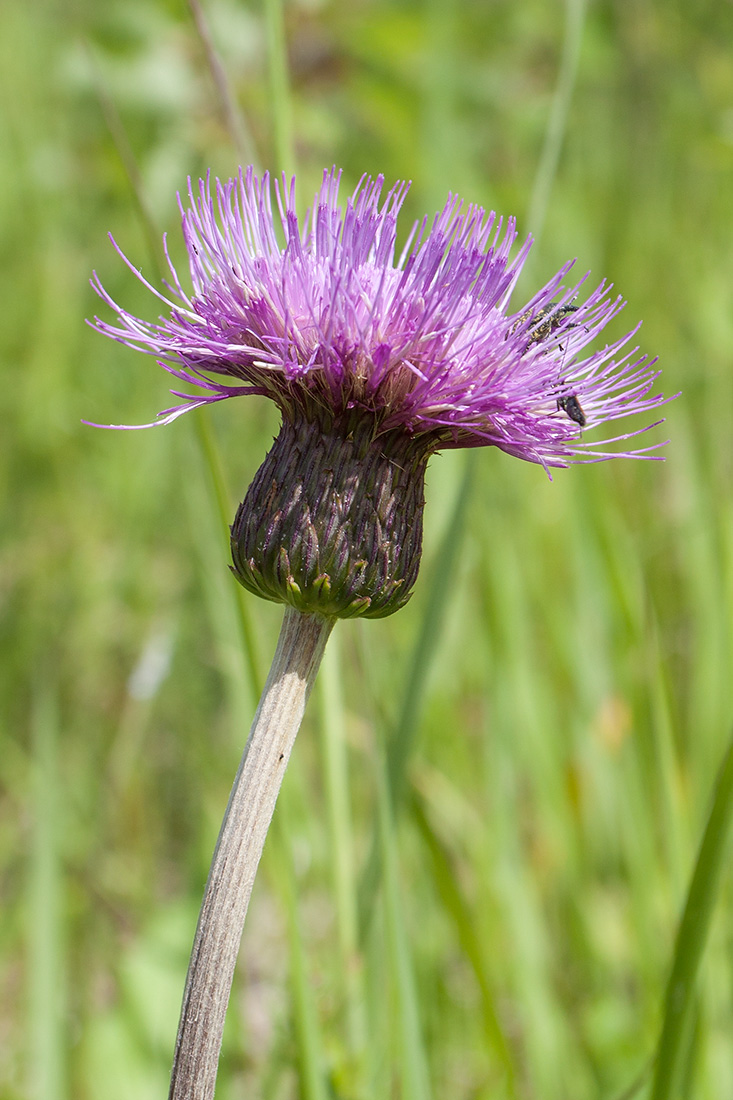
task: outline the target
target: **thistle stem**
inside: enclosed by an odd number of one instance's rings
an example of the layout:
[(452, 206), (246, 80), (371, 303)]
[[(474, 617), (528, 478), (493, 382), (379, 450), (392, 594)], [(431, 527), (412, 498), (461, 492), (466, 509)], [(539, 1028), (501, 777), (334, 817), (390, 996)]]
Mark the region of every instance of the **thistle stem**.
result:
[(234, 783), (213, 857), (192, 950), (184, 995), (171, 1077), (169, 1100), (212, 1100), (225, 1017), (240, 940), (253, 883), (283, 777), (303, 714), (334, 620), (315, 614), (303, 614), (287, 607), (273, 661)]

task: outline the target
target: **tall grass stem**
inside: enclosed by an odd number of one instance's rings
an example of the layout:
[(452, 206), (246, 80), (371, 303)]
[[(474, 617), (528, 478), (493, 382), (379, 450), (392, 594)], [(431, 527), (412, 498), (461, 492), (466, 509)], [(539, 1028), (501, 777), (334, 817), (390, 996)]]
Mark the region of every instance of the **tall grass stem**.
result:
[(416, 985), (400, 888), (400, 877), (397, 857), (398, 845), (391, 803), (386, 762), (380, 750), (377, 761), (378, 799), (377, 813), (384, 879), (384, 911), (389, 969), (394, 982), (402, 1080), (401, 1095), (410, 1100), (432, 1100), (427, 1054), (420, 1027), (419, 997)]
[(285, 172), (294, 171), (295, 167), (292, 126), (292, 115), (288, 74), (288, 61), (282, 0), (265, 0), (265, 12), (267, 48), (274, 142), (274, 158), (278, 168)]
[[(234, 513), (219, 452), (216, 445), (208, 417), (199, 410), (194, 410), (197, 439), (204, 457), (209, 477), (210, 487), (215, 503), (224, 539), (228, 548), (230, 532), (230, 518)], [(246, 668), (253, 690), (257, 692), (263, 683), (255, 634), (246, 594), (242, 586), (234, 584), (237, 616)]]
[(309, 978), (294, 856), (291, 840), (293, 832), (289, 799), (284, 797), (272, 831), (275, 844), (279, 886), (287, 922), (291, 999), (290, 1011), (296, 1040), (299, 1096), (304, 1100), (331, 1100), (325, 1077), (323, 1047), (315, 991)]
[(317, 615), (304, 615), (289, 608), (285, 612), (276, 652), (233, 787), (212, 861), (194, 941), (184, 995), (168, 1100), (212, 1100), (225, 1016), (246, 911), (280, 786), (333, 621)]
[(483, 942), (476, 929), (469, 906), (458, 885), (460, 878), (452, 862), (449, 850), (438, 835), (429, 818), (427, 800), (415, 784), (411, 792), (411, 816), (431, 856), (433, 878), (445, 912), (451, 917), (465, 955), (471, 965), (479, 990), (486, 1040), (504, 1068), (506, 1095), (513, 1100), (518, 1096), (516, 1080), (517, 1076), (510, 1047), (502, 1027), (496, 1004), (489, 964)]
[(331, 871), (337, 929), (337, 936), (349, 1053), (357, 1058), (363, 1048), (365, 1027), (360, 972), (358, 934), (358, 916), (353, 829), (349, 790), (349, 775), (345, 727), (345, 716), (341, 688), (340, 648), (335, 638), (325, 655), (319, 678), (320, 719), (327, 809), (331, 842)]
[[(419, 726), (426, 690), (427, 679), (434, 653), (442, 634), (442, 627), (450, 595), (453, 591), (452, 583), (465, 531), (465, 518), (473, 486), (477, 452), (469, 451), (465, 458), (464, 470), (445, 531), (435, 558), (426, 607), (414, 647), (398, 718), (388, 740), (386, 758), (388, 789), (393, 814), (397, 816), (401, 808), (405, 790), (407, 765)], [(359, 902), (360, 938), (363, 944), (370, 925), (374, 902), (381, 874), (380, 859), (381, 845), (378, 821), (375, 828), (371, 850), (361, 881)]]
[(711, 919), (718, 894), (724, 855), (727, 849), (733, 805), (733, 740), (732, 736), (720, 771), (708, 820), (691, 880), (677, 936), (672, 967), (665, 995), (663, 1024), (657, 1050), (653, 1083), (650, 1100), (668, 1100), (677, 1095), (676, 1088), (688, 1022), (695, 997), (696, 981), (702, 956), (707, 940)]
[(35, 689), (32, 734), (34, 777), (34, 823), (30, 865), (30, 916), (28, 928), (30, 1044), (29, 1059), (31, 1077), (29, 1095), (33, 1100), (62, 1100), (66, 1094), (63, 1075), (63, 973), (61, 931), (63, 926), (61, 904), (60, 860), (58, 848), (60, 791), (57, 750), (58, 720), (55, 695), (47, 684), (38, 684)]
[(225, 124), (241, 162), (246, 165), (251, 164), (257, 169), (258, 164), (254, 140), (244, 115), (240, 107), (223, 63), (215, 46), (208, 23), (199, 0), (188, 0), (191, 13), (200, 39), (203, 46), (207, 62), (220, 103)]
[(543, 146), (535, 177), (527, 214), (527, 223), (536, 241), (540, 238), (546, 217), (551, 193), (557, 174), (576, 78), (580, 54), (585, 14), (585, 0), (565, 0), (565, 23), (562, 53), (558, 77), (546, 128)]

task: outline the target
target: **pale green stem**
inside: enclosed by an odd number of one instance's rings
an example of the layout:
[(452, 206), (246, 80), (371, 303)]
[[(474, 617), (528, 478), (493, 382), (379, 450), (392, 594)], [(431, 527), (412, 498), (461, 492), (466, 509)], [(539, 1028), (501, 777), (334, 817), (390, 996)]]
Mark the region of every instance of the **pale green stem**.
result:
[(239, 945), (253, 884), (285, 770), (333, 621), (317, 615), (305, 615), (286, 608), (275, 656), (233, 786), (212, 861), (193, 946), (184, 995), (168, 1100), (209, 1100), (213, 1097), (224, 1022)]
[(290, 173), (295, 167), (292, 130), (292, 118), (288, 74), (288, 60), (284, 24), (282, 0), (265, 0), (265, 11), (267, 42), (267, 50), (274, 139), (274, 151), (275, 161), (279, 169)]
[(422, 131), (421, 152), (423, 182), (422, 191), (429, 204), (441, 209), (446, 200), (446, 175), (449, 165), (451, 174), (450, 189), (459, 191), (468, 174), (466, 170), (466, 144), (462, 139), (457, 109), (457, 85), (461, 77), (461, 61), (457, 46), (460, 14), (458, 0), (425, 0), (424, 10), (425, 59), (420, 100), (421, 126)]
[[(407, 765), (416, 740), (431, 662), (440, 637), (449, 600), (454, 591), (454, 579), (465, 528), (465, 519), (473, 485), (477, 451), (469, 450), (465, 458), (464, 471), (445, 532), (435, 556), (432, 579), (428, 589), (428, 598), (416, 642), (413, 648), (398, 720), (389, 735), (386, 754), (386, 768), (392, 815), (396, 817), (401, 810), (407, 781)], [(374, 830), (372, 846), (360, 883), (359, 896), (360, 940), (365, 943), (373, 912), (374, 902), (382, 871), (380, 835), (378, 821)]]
[(28, 927), (30, 1038), (30, 1080), (29, 1096), (36, 1100), (60, 1100), (66, 1093), (63, 1076), (63, 984), (61, 939), (62, 915), (59, 855), (58, 851), (60, 788), (57, 766), (57, 710), (54, 695), (48, 686), (39, 683), (36, 688), (32, 727), (34, 782), (34, 824), (30, 862), (30, 898)]
[[(200, 410), (195, 410), (193, 414), (195, 419), (196, 435), (205, 459), (216, 504), (224, 540), (229, 546), (230, 521), (234, 513), (219, 453), (214, 440), (208, 417)], [(238, 583), (235, 587), (235, 600), (243, 650), (246, 660), (246, 666), (254, 695), (259, 690), (262, 683), (257, 646), (247, 596), (244, 589)]]
[(330, 1090), (326, 1082), (325, 1065), (316, 1004), (316, 992), (309, 978), (306, 962), (306, 952), (300, 915), (298, 895), (291, 840), (292, 830), (288, 814), (289, 800), (285, 799), (273, 829), (280, 869), (279, 877), (288, 929), (290, 977), (292, 996), (291, 1010), (298, 1053), (298, 1084), (300, 1100), (329, 1100)]
[(527, 224), (536, 241), (540, 237), (548, 209), (551, 191), (556, 177), (574, 89), (580, 54), (585, 13), (585, 0), (566, 0), (565, 28), (559, 74), (546, 129), (543, 147), (535, 177), (527, 215)]
[(384, 909), (389, 967), (393, 976), (397, 1001), (397, 1025), (400, 1035), (399, 1048), (402, 1065), (402, 1095), (410, 1100), (431, 1100), (432, 1094), (425, 1047), (420, 1024), (419, 1001), (401, 898), (395, 827), (392, 815), (386, 762), (380, 752), (377, 763), (378, 773), (378, 824), (384, 873)]
[(339, 649), (337, 641), (329, 649), (324, 660), (319, 680), (319, 694), (327, 807), (332, 850), (332, 872), (340, 964), (346, 1000), (346, 1025), (351, 1054), (356, 1056), (364, 1049), (365, 1023), (363, 1016), (363, 998), (360, 982), (356, 877), (352, 821), (349, 799), (349, 774), (344, 724), (344, 711), (340, 685)]
[(678, 1095), (675, 1088), (687, 1024), (695, 995), (697, 976), (719, 890), (719, 883), (733, 815), (733, 738), (723, 761), (709, 817), (690, 884), (677, 937), (673, 962), (665, 997), (663, 1026), (658, 1044), (651, 1100), (669, 1100)]
[(459, 879), (447, 848), (441, 842), (429, 820), (425, 798), (417, 786), (413, 786), (411, 801), (412, 818), (428, 848), (433, 862), (434, 880), (442, 900), (444, 910), (452, 916), (465, 954), (473, 969), (480, 992), (485, 1031), (488, 1042), (503, 1064), (506, 1075), (506, 1094), (512, 1100), (517, 1097), (516, 1074), (508, 1041), (503, 1031), (496, 1005), (496, 999), (491, 983), (490, 970), (483, 942), (472, 919), (470, 909), (458, 884)]

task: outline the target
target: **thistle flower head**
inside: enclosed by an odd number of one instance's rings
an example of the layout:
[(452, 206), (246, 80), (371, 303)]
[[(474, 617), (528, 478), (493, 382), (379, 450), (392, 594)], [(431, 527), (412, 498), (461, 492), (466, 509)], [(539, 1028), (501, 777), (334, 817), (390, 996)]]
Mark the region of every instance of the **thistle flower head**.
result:
[[(416, 224), (398, 253), (397, 220), (408, 186), (399, 182), (384, 196), (383, 178), (364, 179), (343, 206), (339, 201), (340, 172), (328, 171), (302, 226), (295, 210), (295, 180), (275, 180), (275, 210), (268, 175), (258, 179), (251, 168), (227, 183), (189, 185), (189, 207), (180, 203), (193, 292), (186, 291), (172, 263), (168, 297), (154, 289), (126, 259), (130, 268), (166, 306), (157, 323), (140, 320), (113, 301), (94, 274), (93, 287), (118, 316), (116, 325), (95, 318), (97, 331), (156, 357), (163, 368), (197, 392), (172, 391), (180, 403), (160, 413), (154, 424), (167, 424), (190, 409), (248, 393), (268, 396), (280, 406), (286, 436), (254, 499), (243, 502), (233, 528), (234, 568), (241, 582), (265, 596), (329, 614), (387, 614), (406, 599), (417, 570), (405, 560), (419, 557), (419, 523), (409, 516), (398, 548), (389, 534), (401, 510), (394, 502), (408, 491), (395, 471), (408, 468), (420, 486), (429, 455), (441, 449), (490, 445), (546, 468), (622, 455), (651, 458), (656, 447), (607, 449), (640, 433), (634, 430), (592, 444), (583, 432), (635, 412), (648, 413), (665, 399), (650, 392), (658, 373), (652, 361), (628, 346), (637, 329), (598, 350), (587, 350), (624, 304), (604, 282), (578, 303), (581, 284), (566, 286), (570, 262), (519, 309), (509, 304), (531, 244), (529, 238), (512, 259), (516, 225), (452, 196), (433, 220)], [(393, 473), (371, 471), (366, 512), (358, 472), (372, 466), (380, 454)], [(304, 483), (320, 479), (318, 501)], [(410, 507), (422, 514), (421, 486)], [(287, 476), (296, 466), (302, 470), (297, 487)]]

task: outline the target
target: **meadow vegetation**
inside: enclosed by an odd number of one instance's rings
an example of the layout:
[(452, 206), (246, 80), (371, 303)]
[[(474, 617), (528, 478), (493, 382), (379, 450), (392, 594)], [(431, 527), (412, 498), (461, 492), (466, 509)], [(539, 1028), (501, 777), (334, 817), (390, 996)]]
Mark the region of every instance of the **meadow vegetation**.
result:
[[(210, 0), (203, 11), (239, 118), (227, 118), (200, 32), (184, 0), (7, 0), (0, 10), (0, 354), (3, 443), (0, 459), (0, 1095), (7, 1100), (158, 1100), (165, 1095), (186, 964), (212, 847), (281, 620), (281, 609), (240, 592), (229, 573), (225, 527), (278, 428), (274, 407), (260, 399), (233, 400), (164, 428), (125, 433), (100, 432), (79, 422), (143, 423), (169, 404), (166, 376), (152, 362), (100, 337), (82, 323), (102, 308), (87, 282), (94, 267), (114, 298), (151, 319), (157, 306), (115, 255), (106, 232), (157, 282), (164, 229), (176, 260), (182, 257), (175, 192), (207, 170), (227, 179), (241, 162), (298, 170), (300, 197), (311, 195), (325, 166), (342, 165), (348, 191), (364, 172), (413, 180), (405, 222), (442, 205), (449, 190), (517, 219), (539, 238), (519, 293), (530, 293), (573, 256), (577, 272), (610, 279), (630, 302), (609, 338), (643, 318), (640, 346), (661, 359), (665, 393), (683, 392), (652, 439), (669, 438), (665, 463), (617, 461), (546, 474), (494, 450), (449, 453), (430, 462), (423, 571), (409, 606), (389, 620), (338, 623), (290, 765), (250, 908), (227, 1025), (216, 1100), (577, 1100), (649, 1097), (676, 932), (731, 728), (733, 305), (733, 85), (731, 4), (559, 0), (290, 2), (283, 13), (289, 63), (273, 74), (266, 8), (239, 0)], [(720, 1100), (733, 1095), (733, 882), (723, 862), (709, 933), (670, 1084), (654, 1100)], [(703, 920), (687, 948), (703, 947)], [(722, 855), (726, 813), (715, 825)]]

